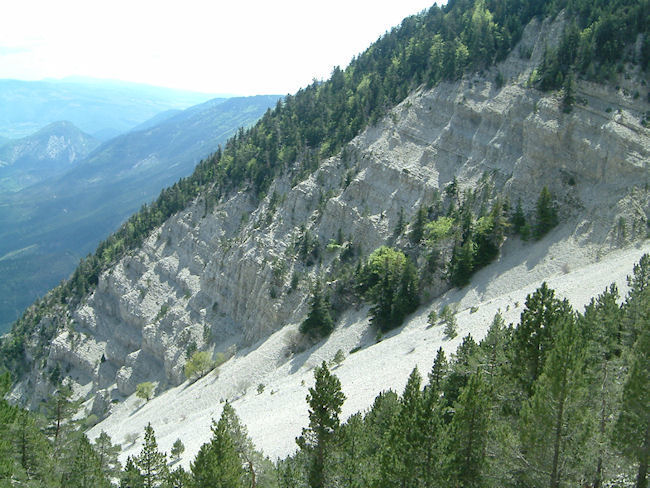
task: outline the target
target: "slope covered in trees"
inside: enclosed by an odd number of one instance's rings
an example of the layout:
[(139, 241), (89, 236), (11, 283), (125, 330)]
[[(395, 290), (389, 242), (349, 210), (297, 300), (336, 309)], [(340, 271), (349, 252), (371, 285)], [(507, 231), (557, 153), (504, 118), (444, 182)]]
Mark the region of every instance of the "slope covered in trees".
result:
[(115, 449), (104, 435), (91, 444), (75, 430), (70, 418), (70, 404), (63, 390), (49, 403), (65, 405), (64, 409), (50, 408), (45, 419), (0, 402), (1, 487), (13, 480), (35, 486), (108, 486), (108, 479), (116, 475), (122, 487), (208, 487), (219, 486), (298, 487), (391, 487), (395, 486), (486, 487), (509, 487), (616, 486), (642, 488), (647, 487), (649, 409), (648, 346), (650, 334), (650, 255), (643, 255), (629, 279), (630, 291), (622, 302), (614, 284), (592, 299), (582, 312), (576, 311), (544, 284), (528, 297), (518, 326), (506, 325), (500, 315), (495, 316), (484, 339), (477, 343), (469, 334), (450, 358), (439, 348), (428, 376), (414, 369), (401, 395), (389, 390), (378, 395), (368, 411), (356, 413), (343, 422), (340, 416), (345, 399), (338, 379), (325, 363), (314, 370), (315, 381), (306, 398), (310, 421), (296, 441), (298, 449), (294, 455), (272, 462), (255, 449), (230, 403), (224, 403), (220, 419), (212, 424), (212, 439), (201, 447), (188, 471), (168, 461), (165, 453), (159, 450), (152, 426), (146, 426), (140, 453), (128, 459), (122, 471), (116, 471)]
[[(352, 62), (345, 70), (335, 69), (330, 80), (315, 83), (280, 102), (249, 130), (242, 130), (223, 147), (199, 164), (192, 175), (162, 192), (158, 199), (130, 218), (116, 233), (100, 244), (96, 252), (82, 261), (70, 280), (25, 313), (2, 346), (5, 366), (19, 373), (25, 337), (33, 332), (43, 314), (66, 314), (96, 285), (99, 275), (129, 251), (138, 247), (149, 233), (200, 195), (205, 198), (207, 209), (211, 209), (221, 197), (239, 189), (246, 189), (259, 198), (264, 195), (274, 177), (283, 172), (291, 175), (295, 183), (317, 168), (322, 158), (336, 153), (365, 127), (376, 122), (391, 107), (405, 98), (409, 92), (423, 85), (431, 86), (441, 81), (456, 79), (466, 72), (480, 70), (504, 58), (521, 36), (524, 26), (534, 17), (557, 15), (564, 9), (571, 25), (565, 37), (578, 33), (584, 49), (566, 51), (570, 56), (564, 63), (566, 73), (585, 63), (580, 53), (586, 50), (594, 51), (588, 63), (599, 68), (614, 66), (625, 55), (631, 61), (647, 67), (648, 1), (621, 0), (616, 2), (544, 1), (522, 0), (461, 0), (449, 2), (445, 7), (435, 6), (419, 15), (405, 19), (401, 25), (385, 35)], [(474, 254), (481, 243), (464, 234), (454, 255), (457, 262), (452, 280), (456, 284), (465, 284), (474, 267), (469, 258), (485, 259)], [(625, 29), (610, 46), (606, 34), (612, 25), (625, 22)], [(547, 70), (543, 64), (538, 71), (537, 87), (547, 89), (556, 85), (543, 82)], [(641, 33), (644, 44), (639, 52), (626, 51), (627, 47)], [(43, 342), (47, 342), (57, 327), (49, 326), (41, 330)], [(600, 55), (606, 43), (607, 56)], [(488, 245), (482, 252), (493, 252)], [(588, 70), (581, 76), (589, 76)]]

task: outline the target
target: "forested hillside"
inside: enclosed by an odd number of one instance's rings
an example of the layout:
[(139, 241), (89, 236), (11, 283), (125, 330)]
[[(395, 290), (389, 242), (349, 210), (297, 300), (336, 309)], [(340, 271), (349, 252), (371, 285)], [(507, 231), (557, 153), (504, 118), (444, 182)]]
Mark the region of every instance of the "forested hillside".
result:
[[(622, 302), (615, 284), (593, 299), (582, 313), (572, 309), (567, 300), (560, 300), (545, 283), (527, 298), (518, 325), (506, 325), (499, 313), (495, 316), (484, 339), (477, 343), (469, 334), (450, 358), (439, 348), (431, 372), (413, 370), (402, 394), (387, 390), (377, 396), (371, 408), (342, 421), (340, 414), (345, 398), (338, 379), (325, 362), (314, 370), (315, 382), (306, 398), (310, 421), (296, 440), (298, 451), (292, 456), (273, 462), (256, 450), (232, 407), (226, 402), (220, 420), (213, 422), (211, 441), (202, 446), (188, 471), (174, 464), (185, 448), (179, 439), (168, 454), (160, 451), (151, 425), (145, 429), (142, 450), (121, 468), (116, 456), (119, 450), (104, 433), (91, 444), (80, 431), (87, 423), (71, 420), (78, 405), (71, 398), (71, 390), (63, 384), (49, 400), (40, 416), (0, 402), (0, 481), (11, 487), (10, 480), (32, 486), (109, 486), (116, 477), (121, 487), (332, 487), (392, 487), (405, 486), (476, 487), (647, 486), (650, 364), (650, 255), (645, 254), (628, 279), (630, 291)], [(3, 392), (10, 382), (4, 375)]]
[[(51, 295), (38, 303), (17, 322), (11, 340), (4, 341), (4, 361), (19, 361), (24, 335), (36, 325), (45, 310), (52, 314), (58, 301), (66, 306), (74, 306), (86, 292), (95, 286), (99, 275), (128, 251), (140, 245), (147, 234), (200, 195), (215, 203), (224, 195), (241, 188), (248, 188), (261, 197), (275, 176), (287, 170), (297, 182), (316, 169), (321, 159), (340, 150), (342, 146), (417, 87), (460, 77), (464, 72), (480, 70), (505, 57), (519, 39), (524, 26), (534, 17), (556, 16), (561, 12), (569, 19), (557, 48), (550, 48), (536, 74), (531, 80), (531, 85), (546, 90), (571, 82), (572, 76), (605, 81), (615, 76), (623, 62), (628, 60), (646, 70), (650, 56), (648, 29), (650, 4), (646, 1), (620, 0), (613, 2), (494, 0), (490, 1), (450, 1), (445, 7), (435, 6), (422, 14), (405, 19), (400, 27), (389, 32), (353, 61), (345, 70), (335, 69), (329, 81), (315, 83), (286, 98), (249, 130), (242, 130), (222, 148), (199, 164), (192, 175), (166, 190), (150, 205), (146, 205), (115, 233), (100, 245), (94, 255), (83, 260), (72, 277)], [(564, 90), (568, 104), (573, 103), (569, 86)], [(54, 327), (44, 338), (55, 332)]]
[[(451, 355), (439, 349), (431, 372), (414, 370), (403, 392), (383, 391), (370, 408), (341, 421), (345, 398), (334, 368), (346, 359), (344, 351), (314, 369), (315, 384), (306, 397), (309, 421), (296, 441), (294, 454), (271, 461), (255, 449), (229, 401), (250, 394), (250, 381), (228, 384), (217, 368), (228, 361), (251, 359), (272, 333), (277, 348), (258, 369), (308, 370), (309, 364), (298, 356), (352, 323), (341, 318), (367, 311), (370, 320), (350, 355), (406, 332), (398, 327), (425, 303), (454, 287), (482, 297), (485, 290), (471, 290), (472, 277), (498, 258), (505, 241), (516, 243), (521, 260), (508, 277), (533, 269), (552, 275), (570, 273), (568, 256), (549, 256), (562, 240), (593, 248), (592, 264), (614, 248), (647, 241), (650, 200), (642, 179), (647, 169), (647, 115), (607, 105), (626, 96), (644, 108), (650, 99), (641, 92), (650, 57), (650, 1), (459, 0), (406, 19), (344, 68), (282, 100), (250, 129), (244, 129), (129, 220), (82, 262), (71, 277), (29, 308), (0, 343), (0, 367), (12, 397), (46, 413), (45, 419), (4, 402), (0, 406), (2, 477), (39, 486), (108, 486), (112, 478), (124, 487), (300, 486), (311, 487), (491, 487), (646, 486), (649, 447), (648, 342), (650, 335), (650, 257), (646, 254), (633, 270), (625, 298), (613, 284), (580, 312), (544, 284), (528, 296), (522, 308), (508, 296), (508, 313), (523, 310), (513, 326), (496, 314), (483, 340), (459, 336), (454, 305), (429, 310), (427, 329), (444, 328), (445, 341), (458, 337), (458, 349)], [(172, 386), (196, 403), (226, 403), (208, 441), (185, 468), (180, 437), (167, 458), (158, 448), (153, 427), (117, 439), (130, 454), (141, 439), (144, 447), (119, 470), (111, 441), (102, 435), (91, 444), (81, 432), (121, 407), (127, 423), (139, 416), (140, 406), (128, 412), (134, 394), (146, 404)], [(621, 95), (608, 85), (627, 76), (640, 93)], [(589, 104), (575, 95), (578, 84), (588, 85)], [(507, 79), (522, 65), (529, 79)], [(87, 402), (73, 422), (77, 396)], [(179, 420), (189, 430), (194, 411)], [(528, 27), (534, 42), (519, 43)], [(170, 412), (158, 424), (169, 431)], [(535, 254), (525, 256), (526, 247), (538, 243)], [(548, 42), (540, 56), (538, 40)]]

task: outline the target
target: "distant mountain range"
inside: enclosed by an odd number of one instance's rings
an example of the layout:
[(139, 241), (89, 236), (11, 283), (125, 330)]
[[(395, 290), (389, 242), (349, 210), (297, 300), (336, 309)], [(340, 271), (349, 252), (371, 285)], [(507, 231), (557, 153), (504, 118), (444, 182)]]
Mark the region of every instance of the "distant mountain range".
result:
[(127, 131), (162, 112), (172, 109), (183, 109), (209, 100), (216, 95), (176, 90), (145, 85), (102, 80), (74, 79), (40, 81), (0, 80), (0, 136), (12, 139), (28, 136), (52, 122), (68, 120), (83, 131), (101, 140), (105, 140), (116, 135)]
[[(0, 333), (8, 328), (27, 305), (70, 273), (78, 263), (79, 259), (95, 249), (98, 243), (144, 203), (151, 201), (162, 189), (190, 173), (199, 160), (214, 151), (241, 127), (251, 125), (269, 108), (275, 105), (280, 97), (275, 95), (212, 100), (179, 112), (166, 111), (145, 122), (133, 131), (119, 136), (98, 146), (84, 158), (78, 160), (65, 171), (15, 192), (0, 191), (0, 277)], [(69, 123), (57, 123), (54, 127), (67, 128), (70, 133), (84, 134)], [(11, 142), (0, 148), (0, 154), (15, 146), (18, 142)], [(59, 153), (70, 155), (76, 146), (72, 145)], [(39, 140), (44, 129), (27, 140)], [(38, 166), (36, 159), (25, 167)], [(19, 167), (17, 159), (13, 166)]]
[(85, 157), (100, 144), (98, 140), (80, 130), (70, 122), (62, 121), (52, 123), (32, 135), (5, 143), (0, 148), (0, 192), (15, 191), (55, 176), (71, 168), (73, 164)]

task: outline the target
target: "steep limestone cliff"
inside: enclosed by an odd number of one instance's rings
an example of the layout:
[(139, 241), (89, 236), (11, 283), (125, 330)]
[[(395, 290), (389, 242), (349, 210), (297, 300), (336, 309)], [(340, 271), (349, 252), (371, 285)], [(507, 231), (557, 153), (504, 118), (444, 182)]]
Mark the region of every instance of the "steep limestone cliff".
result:
[[(101, 401), (95, 402), (95, 413), (104, 414), (110, 400), (132, 394), (140, 381), (158, 381), (161, 388), (182, 383), (187, 348), (212, 348), (219, 351), (250, 345), (289, 324), (301, 321), (307, 312), (310, 278), (324, 274), (336, 264), (340, 251), (326, 252), (327, 243), (341, 234), (363, 256), (391, 240), (401, 211), (408, 221), (421, 204), (426, 204), (455, 177), (462, 188), (487, 183), (531, 211), (543, 185), (554, 194), (563, 222), (569, 222), (574, 240), (603, 253), (629, 240), (646, 238), (650, 207), (649, 180), (650, 131), (640, 123), (650, 104), (628, 95), (641, 86), (638, 73), (631, 71), (619, 89), (583, 82), (576, 83), (576, 103), (570, 113), (563, 112), (559, 93), (542, 93), (526, 85), (532, 71), (541, 59), (543, 48), (561, 27), (561, 17), (554, 25), (530, 24), (520, 44), (533, 48), (528, 60), (516, 48), (507, 60), (490, 71), (415, 92), (380, 121), (352, 141), (339, 156), (323, 161), (313, 174), (295, 185), (287, 175), (277, 178), (261, 202), (245, 191), (223, 197), (213, 209), (203, 196), (151, 234), (142, 246), (101, 276), (95, 292), (72, 314), (70, 325), (56, 337), (49, 348), (45, 368), (41, 363), (15, 387), (14, 395), (33, 403), (47, 393), (46, 375), (58, 364), (74, 378), (78, 392), (89, 398), (101, 390)], [(315, 238), (322, 253), (310, 263), (300, 259), (294, 249), (307, 233)], [(442, 279), (430, 285), (429, 294), (439, 294), (449, 286)], [(506, 81), (501, 87), (495, 82), (499, 72)]]

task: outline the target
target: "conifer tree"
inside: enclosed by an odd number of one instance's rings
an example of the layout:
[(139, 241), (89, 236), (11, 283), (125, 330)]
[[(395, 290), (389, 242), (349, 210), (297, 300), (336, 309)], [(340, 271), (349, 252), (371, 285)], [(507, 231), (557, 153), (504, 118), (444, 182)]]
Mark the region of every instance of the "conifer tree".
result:
[(580, 328), (584, 335), (586, 372), (592, 385), (591, 408), (597, 418), (598, 427), (595, 436), (595, 443), (598, 447), (596, 457), (593, 478), (593, 488), (601, 488), (604, 474), (607, 469), (606, 462), (613, 457), (612, 449), (609, 440), (614, 409), (620, 394), (621, 385), (618, 379), (623, 362), (621, 356), (621, 329), (623, 317), (623, 312), (618, 303), (618, 288), (613, 284), (587, 305), (583, 314), (578, 317)]
[(552, 197), (550, 192), (546, 186), (544, 186), (537, 201), (536, 210), (536, 219), (534, 231), (534, 235), (536, 239), (540, 239), (542, 237), (550, 230), (557, 225), (558, 221), (557, 212), (552, 201)]
[(424, 206), (420, 206), (416, 213), (415, 220), (412, 225), (410, 231), (409, 238), (412, 243), (416, 245), (420, 243), (423, 237), (424, 227), (426, 223), (427, 217), (427, 211)]
[(107, 477), (104, 475), (99, 458), (85, 435), (78, 435), (76, 440), (73, 444), (72, 457), (65, 464), (67, 469), (63, 477), (62, 485), (67, 487), (74, 488), (109, 488), (111, 485)]
[(529, 235), (529, 229), (527, 224), (525, 215), (522, 208), (521, 202), (521, 198), (519, 198), (516, 205), (515, 210), (511, 217), (511, 222), (513, 231), (521, 236), (525, 241)]
[(53, 435), (55, 446), (58, 442), (62, 428), (66, 421), (70, 420), (79, 407), (80, 402), (72, 400), (73, 390), (68, 384), (63, 384), (51, 395), (45, 405), (46, 416), (50, 423), (49, 428)]
[(584, 476), (585, 466), (592, 465), (593, 449), (589, 449), (592, 421), (588, 407), (588, 398), (583, 367), (583, 345), (575, 321), (570, 317), (564, 317), (563, 321), (555, 327), (556, 341), (544, 364), (543, 371), (534, 385), (534, 393), (521, 410), (521, 438), (528, 482), (534, 486), (547, 486), (557, 488), (566, 484), (577, 484)]
[(479, 345), (484, 359), (481, 361), (487, 377), (487, 383), (491, 384), (497, 375), (499, 370), (507, 361), (507, 356), (506, 351), (508, 346), (509, 332), (505, 325), (504, 319), (499, 311), (495, 315), (486, 335)]
[[(641, 329), (640, 335), (633, 349), (630, 368), (624, 385), (621, 409), (615, 427), (615, 443), (623, 453), (628, 458), (638, 465), (635, 488), (648, 488), (648, 463), (650, 455), (650, 320), (646, 319)], [(650, 309), (650, 300), (646, 300), (646, 304)]]
[(302, 434), (296, 441), (298, 445), (309, 456), (308, 476), (310, 488), (323, 488), (328, 485), (327, 480), (328, 476), (327, 469), (328, 458), (331, 453), (332, 446), (340, 423), (339, 416), (345, 396), (341, 390), (341, 385), (339, 380), (336, 376), (331, 374), (324, 360), (321, 366), (315, 368), (315, 386), (310, 389), (306, 399), (309, 406), (309, 427), (302, 430)]
[(144, 480), (142, 475), (138, 467), (137, 467), (133, 457), (129, 456), (126, 461), (125, 466), (120, 478), (120, 488), (144, 488)]
[(488, 388), (482, 377), (481, 373), (477, 372), (471, 376), (454, 406), (454, 413), (450, 426), (448, 443), (449, 453), (449, 459), (448, 472), (454, 486), (466, 488), (479, 488), (486, 485), (486, 448), (488, 440), (488, 428), (491, 403)]
[(37, 421), (31, 413), (19, 409), (9, 430), (10, 439), (14, 442), (13, 450), (17, 463), (24, 472), (28, 479), (37, 479), (46, 480), (50, 478), (52, 471), (52, 467), (50, 463), (50, 448), (47, 440), (40, 430)]
[(175, 460), (179, 460), (181, 455), (185, 451), (185, 447), (183, 443), (179, 437), (174, 443), (170, 452), (171, 457)]
[(647, 306), (650, 287), (650, 254), (644, 254), (639, 261), (633, 268), (633, 274), (627, 278), (628, 285), (630, 289), (624, 305), (625, 317), (623, 324), (623, 329), (621, 332), (623, 341), (628, 347), (632, 347), (641, 331), (642, 326), (648, 318), (650, 314), (650, 307)]
[(443, 349), (439, 346), (431, 371), (428, 376), (429, 382), (427, 389), (433, 396), (439, 397), (444, 389), (444, 383), (448, 373), (448, 363)]
[(362, 415), (358, 413), (351, 416), (344, 425), (342, 425), (340, 430), (339, 457), (340, 461), (337, 462), (338, 469), (337, 484), (349, 488), (363, 488), (368, 486), (372, 486), (377, 476), (373, 476), (375, 470), (369, 452), (368, 446), (369, 442)]
[(184, 470), (180, 465), (177, 468), (169, 473), (166, 480), (166, 488), (192, 488), (192, 479), (189, 473)]
[(464, 337), (462, 342), (458, 347), (454, 356), (454, 360), (451, 364), (444, 391), (445, 399), (449, 405), (453, 405), (459, 397), (461, 392), (467, 383), (471, 375), (475, 373), (479, 365), (480, 356), (478, 346), (470, 334)]
[(97, 438), (96, 438), (93, 446), (98, 458), (101, 470), (107, 478), (117, 477), (121, 467), (118, 458), (120, 451), (120, 445), (113, 445), (110, 437), (103, 430)]
[(421, 377), (416, 367), (410, 375), (400, 402), (401, 407), (390, 428), (386, 445), (383, 450), (381, 461), (381, 487), (396, 487), (400, 486), (409, 487), (417, 486), (424, 481), (424, 465), (425, 459), (423, 455), (424, 442), (423, 421), (425, 405), (424, 396), (421, 390)]
[(211, 441), (202, 445), (194, 461), (191, 465), (191, 470), (193, 481), (193, 486), (197, 488), (244, 488), (244, 469), (234, 441), (230, 432), (231, 419), (223, 413), (218, 422), (213, 421), (212, 430), (213, 435)]
[(140, 453), (133, 461), (142, 476), (144, 488), (156, 488), (162, 486), (167, 475), (166, 455), (158, 451), (157, 443), (154, 431), (150, 423), (145, 427), (144, 436), (144, 444)]
[(559, 324), (567, 320), (573, 320), (573, 312), (567, 300), (561, 301), (555, 297), (555, 293), (545, 282), (532, 294), (527, 296), (524, 310), (521, 315), (520, 323), (513, 333), (513, 346), (512, 350), (514, 357), (512, 365), (514, 375), (518, 378), (525, 394), (532, 395), (533, 385), (542, 372), (546, 356), (551, 348), (554, 336), (558, 330)]
[(326, 296), (324, 295), (320, 281), (317, 279), (312, 290), (312, 295), (310, 303), (310, 309), (307, 318), (300, 324), (300, 332), (316, 337), (323, 337), (328, 335), (334, 328), (334, 324), (330, 314), (330, 305)]

